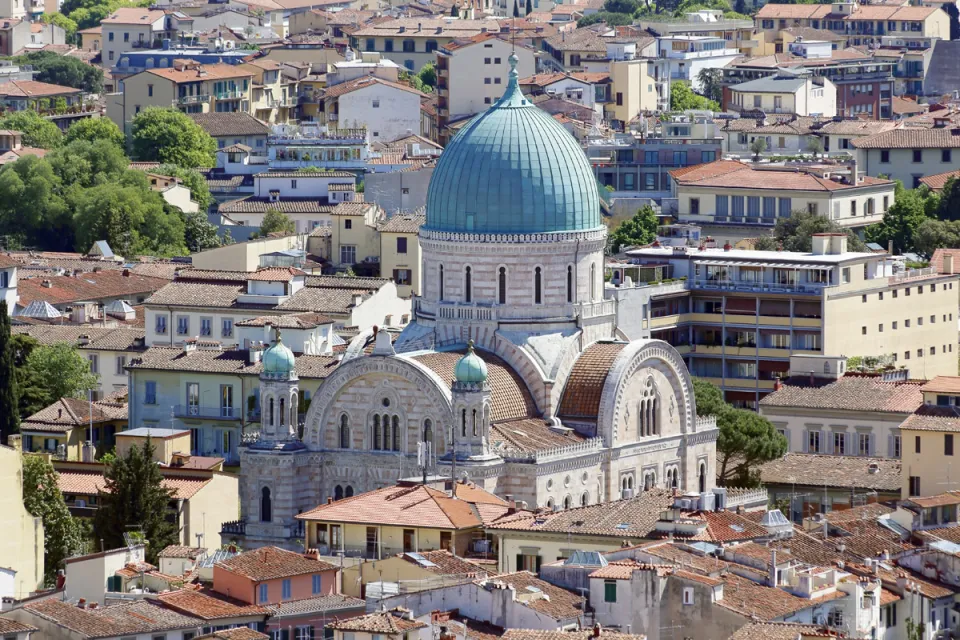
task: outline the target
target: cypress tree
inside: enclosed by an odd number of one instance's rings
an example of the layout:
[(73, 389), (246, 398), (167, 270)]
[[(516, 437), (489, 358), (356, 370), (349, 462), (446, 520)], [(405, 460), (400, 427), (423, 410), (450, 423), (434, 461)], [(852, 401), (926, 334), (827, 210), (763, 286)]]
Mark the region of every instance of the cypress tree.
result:
[(526, 0), (526, 15), (529, 15), (533, 10), (532, 0)]
[(519, 7), (518, 2), (518, 0), (515, 0), (513, 13), (513, 17), (515, 18), (520, 17)]
[(19, 391), (17, 383), (11, 332), (11, 325), (6, 302), (2, 301), (0, 305), (0, 443), (7, 444), (10, 435), (19, 433), (20, 424), (19, 415)]

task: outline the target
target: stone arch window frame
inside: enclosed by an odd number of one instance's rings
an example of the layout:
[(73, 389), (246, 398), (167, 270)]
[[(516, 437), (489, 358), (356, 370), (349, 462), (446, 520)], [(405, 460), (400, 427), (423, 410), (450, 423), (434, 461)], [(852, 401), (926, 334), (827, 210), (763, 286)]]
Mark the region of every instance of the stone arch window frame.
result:
[(556, 505), (555, 501), (553, 497), (549, 497), (546, 502), (545, 506), (552, 511), (556, 511)]
[(707, 474), (709, 474), (709, 464), (706, 457), (701, 457), (697, 459), (697, 481), (698, 491), (701, 493), (705, 492), (707, 487)]
[(571, 494), (567, 494), (563, 500), (564, 510), (570, 510), (573, 506), (573, 499)]
[(597, 270), (595, 261), (590, 266), (590, 280), (589, 284), (590, 302), (596, 302), (596, 292), (597, 284), (596, 280), (597, 276)]
[(473, 303), (473, 284), (474, 272), (472, 264), (464, 264), (462, 271), (462, 293), (461, 297), (464, 303), (471, 304)]
[(420, 441), (427, 442), (431, 445), (430, 450), (432, 456), (438, 455), (437, 438), (438, 431), (436, 426), (437, 422), (432, 416), (424, 416), (420, 422)]
[(533, 282), (532, 303), (535, 305), (540, 306), (544, 304), (545, 292), (545, 270), (543, 264), (535, 264), (533, 270)]
[(443, 263), (438, 263), (438, 301), (442, 302), (444, 299), (444, 267)]
[(337, 440), (338, 448), (343, 449), (351, 449), (351, 443), (352, 437), (349, 414), (343, 411), (338, 414), (337, 423)]
[(580, 507), (584, 507), (589, 505), (590, 496), (589, 495), (589, 491), (586, 490), (582, 492), (580, 499)]
[(276, 424), (275, 407), (275, 393), (272, 391), (268, 391), (262, 394), (261, 403), (262, 411), (264, 411), (264, 427), (269, 428), (275, 428)]
[(576, 291), (575, 272), (574, 265), (571, 263), (566, 266), (566, 299), (568, 304), (573, 304), (576, 300)]
[(497, 303), (503, 305), (507, 304), (510, 272), (508, 265), (504, 264), (499, 264), (496, 269), (497, 285)]
[[(385, 451), (406, 453), (407, 415), (403, 408), (398, 395), (393, 389), (381, 383), (370, 395), (373, 400), (371, 408), (367, 412), (364, 431), (364, 448), (369, 451)], [(381, 422), (383, 448), (375, 449), (374, 432), (374, 415), (379, 415)], [(399, 441), (400, 449), (393, 449), (393, 442), (399, 436), (393, 436), (393, 427), (395, 417), (400, 429)], [(390, 418), (389, 430), (383, 420), (386, 415)], [(385, 398), (390, 402), (386, 407), (382, 402)], [(389, 442), (387, 438), (387, 433), (391, 434)]]
[(343, 485), (337, 484), (334, 489), (333, 501), (338, 501), (344, 499), (344, 490)]
[[(268, 484), (262, 484), (258, 492), (259, 523), (273, 523), (273, 494), (272, 487)], [(266, 504), (266, 509), (263, 508)]]
[(290, 426), (299, 431), (300, 424), (299, 417), (299, 401), (300, 395), (297, 388), (291, 388), (289, 396), (289, 405), (288, 409)]

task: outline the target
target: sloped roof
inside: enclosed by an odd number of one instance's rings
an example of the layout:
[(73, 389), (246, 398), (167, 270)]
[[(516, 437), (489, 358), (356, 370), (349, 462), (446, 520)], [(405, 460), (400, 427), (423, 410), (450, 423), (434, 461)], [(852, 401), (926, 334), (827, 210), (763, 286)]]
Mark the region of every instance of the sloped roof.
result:
[(75, 398), (61, 398), (52, 404), (24, 419), (21, 424), (21, 429), (25, 431), (40, 431), (64, 433), (76, 427), (83, 427), (92, 423), (96, 424), (127, 419), (127, 403), (121, 405), (97, 402), (91, 403), (86, 400)]
[(93, 610), (80, 608), (73, 604), (59, 600), (49, 598), (25, 604), (24, 608), (31, 613), (65, 628), (84, 638), (101, 638), (134, 635), (168, 630), (187, 629), (197, 627), (199, 621), (194, 617), (181, 614), (146, 600), (109, 606)]
[(891, 149), (960, 148), (960, 128), (952, 127), (935, 127), (931, 128), (913, 127), (902, 127), (896, 129), (853, 140), (850, 144), (859, 149)]
[(922, 383), (916, 381), (894, 382), (886, 382), (877, 376), (845, 376), (825, 384), (810, 385), (808, 379), (801, 376), (787, 379), (782, 387), (762, 399), (761, 406), (765, 408), (783, 407), (844, 410), (889, 413), (911, 413), (923, 404)]
[(376, 85), (381, 85), (401, 90), (415, 94), (422, 97), (426, 97), (426, 95), (408, 85), (390, 81), (374, 76), (362, 76), (362, 77), (328, 87), (324, 89), (323, 98), (330, 98), (339, 97), (346, 94)]
[(337, 566), (316, 559), (308, 558), (304, 555), (272, 546), (268, 546), (245, 552), (223, 561), (217, 565), (235, 574), (241, 575), (257, 582), (333, 570), (337, 570)]
[[(946, 184), (951, 178), (960, 180), (960, 170), (955, 170), (931, 175), (926, 175), (920, 178), (920, 182), (929, 188), (934, 191), (941, 191), (946, 185)], [(937, 249), (935, 254), (942, 251), (941, 249)]]
[(400, 635), (412, 630), (424, 628), (428, 625), (415, 619), (408, 619), (386, 611), (381, 611), (357, 617), (339, 620), (327, 625), (328, 627), (336, 630), (354, 632), (365, 632), (375, 634)]
[(166, 606), (189, 615), (195, 616), (204, 620), (213, 620), (248, 616), (265, 617), (269, 612), (261, 606), (247, 604), (220, 596), (218, 597), (192, 589), (183, 589), (183, 590), (159, 594), (156, 598)]
[[(767, 484), (801, 484), (808, 482), (813, 485), (822, 486), (826, 483), (829, 487), (852, 489), (869, 489), (888, 492), (900, 492), (902, 485), (902, 471), (900, 459), (876, 458), (857, 456), (841, 456), (795, 453), (788, 453), (782, 457), (759, 466), (761, 481)], [(877, 464), (877, 472), (871, 472), (871, 464)]]
[(599, 342), (589, 346), (580, 354), (571, 370), (566, 382), (558, 413), (559, 416), (596, 419), (598, 413), (602, 393), (610, 368), (626, 344), (622, 342)]

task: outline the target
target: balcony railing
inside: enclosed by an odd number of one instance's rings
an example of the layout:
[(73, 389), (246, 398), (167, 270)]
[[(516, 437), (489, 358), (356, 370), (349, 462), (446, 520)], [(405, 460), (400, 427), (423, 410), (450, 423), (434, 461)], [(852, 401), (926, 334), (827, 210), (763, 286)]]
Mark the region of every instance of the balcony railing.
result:
[(760, 282), (742, 282), (726, 280), (717, 280), (696, 279), (689, 281), (691, 288), (714, 290), (778, 293), (799, 293), (820, 294), (824, 289), (833, 285), (811, 283), (795, 284)]
[(243, 97), (243, 92), (239, 89), (228, 89), (230, 90), (216, 92), (214, 94), (217, 100), (227, 100), (238, 99)]
[(196, 104), (205, 103), (209, 101), (210, 97), (209, 95), (193, 95), (191, 96), (182, 96), (178, 99), (179, 104)]
[(209, 418), (225, 420), (240, 420), (241, 416), (241, 412), (238, 408), (230, 407), (191, 405), (176, 405), (175, 410), (175, 416), (185, 418)]
[(224, 522), (221, 526), (221, 535), (238, 535), (242, 536), (245, 535), (245, 520), (240, 520)]

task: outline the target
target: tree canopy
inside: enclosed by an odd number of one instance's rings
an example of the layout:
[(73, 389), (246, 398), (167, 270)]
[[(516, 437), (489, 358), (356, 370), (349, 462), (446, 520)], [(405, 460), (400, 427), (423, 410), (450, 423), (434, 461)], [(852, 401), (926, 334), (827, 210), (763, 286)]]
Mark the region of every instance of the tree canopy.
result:
[(426, 63), (417, 75), (421, 83), (425, 86), (432, 88), (436, 86), (437, 82), (437, 77), (434, 63)]
[(23, 110), (9, 113), (0, 120), (0, 128), (19, 131), (23, 134), (23, 142), (24, 146), (48, 149), (53, 149), (61, 145), (63, 134), (57, 125), (51, 121), (44, 118), (32, 110)]
[(55, 343), (50, 345), (39, 345), (32, 348), (23, 364), (18, 376), (18, 380), (23, 389), (23, 398), (29, 403), (25, 406), (21, 402), (21, 416), (26, 417), (48, 406), (62, 397), (85, 397), (88, 389), (96, 388), (98, 381), (97, 376), (91, 372), (89, 362), (71, 343)]
[(895, 252), (900, 253), (915, 250), (914, 235), (924, 221), (928, 219), (927, 200), (930, 192), (925, 188), (905, 190), (898, 181), (895, 195), (894, 202), (885, 213), (881, 222), (867, 228), (867, 238), (884, 246), (892, 240)]
[(178, 533), (176, 526), (167, 520), (167, 514), (173, 491), (162, 486), (162, 475), (158, 466), (153, 461), (154, 446), (148, 437), (142, 447), (131, 447), (124, 457), (117, 457), (107, 464), (104, 472), (105, 486), (99, 497), (101, 505), (94, 516), (94, 538), (103, 540), (105, 548), (115, 548), (125, 546), (124, 533), (141, 533), (147, 542), (146, 561), (157, 564), (157, 554), (168, 545), (177, 543)]
[(701, 86), (701, 93), (708, 99), (713, 101), (719, 105), (722, 100), (722, 87), (721, 83), (722, 77), (722, 70), (717, 68), (704, 68), (698, 72), (697, 79)]
[(274, 208), (268, 208), (261, 223), (259, 234), (261, 236), (266, 236), (272, 233), (277, 233), (290, 234), (296, 232), (296, 226), (293, 220), (285, 214)]
[(10, 319), (6, 302), (0, 300), (0, 444), (7, 445), (9, 436), (19, 432), (19, 387), (17, 382), (15, 360), (15, 348), (12, 340)]
[(23, 493), (24, 507), (35, 517), (40, 517), (44, 527), (44, 581), (47, 586), (54, 586), (57, 572), (62, 566), (66, 558), (85, 551), (85, 541), (80, 523), (72, 517), (66, 505), (57, 481), (58, 475), (49, 460), (42, 456), (23, 456)]
[(100, 140), (106, 140), (121, 148), (125, 145), (125, 136), (121, 129), (109, 118), (103, 117), (99, 118), (86, 118), (78, 120), (68, 128), (63, 141), (68, 144), (77, 140), (83, 140), (91, 143)]
[(656, 238), (658, 222), (655, 210), (649, 205), (643, 205), (633, 217), (620, 223), (610, 235), (611, 249), (614, 253), (618, 253), (623, 246), (651, 244)]
[[(32, 65), (36, 73), (35, 80), (80, 89), (88, 93), (101, 93), (103, 89), (103, 71), (99, 67), (88, 64), (77, 58), (66, 56), (50, 51), (32, 51), (16, 58), (18, 63)], [(48, 18), (55, 24), (69, 19), (55, 13), (61, 18)]]
[(187, 168), (210, 167), (215, 165), (216, 142), (208, 133), (187, 115), (174, 108), (149, 107), (140, 112), (134, 119), (132, 125), (133, 152), (137, 159), (143, 161), (156, 161), (173, 164)]
[(718, 478), (729, 486), (755, 486), (759, 480), (755, 471), (757, 465), (780, 457), (786, 453), (788, 445), (785, 437), (777, 431), (769, 420), (752, 411), (734, 408), (725, 401), (720, 390), (710, 383), (694, 377), (693, 382), (697, 416), (716, 416), (719, 431), (717, 445)]
[(209, 222), (206, 215), (202, 212), (188, 213), (184, 215), (185, 235), (185, 240), (188, 250), (192, 252), (197, 252), (220, 246), (221, 242), (217, 234), (217, 227)]
[(718, 103), (695, 93), (690, 87), (688, 83), (681, 81), (675, 81), (670, 83), (670, 100), (671, 110), (675, 111), (698, 110), (704, 110), (719, 111), (720, 108)]
[(853, 251), (867, 251), (866, 247), (863, 241), (853, 233), (845, 230), (825, 216), (804, 211), (793, 211), (789, 217), (781, 217), (777, 219), (772, 237), (762, 237), (757, 240), (755, 248), (759, 250), (778, 250), (800, 252), (810, 252), (812, 248), (812, 236), (817, 233), (831, 233), (846, 232), (848, 237), (848, 250)]

